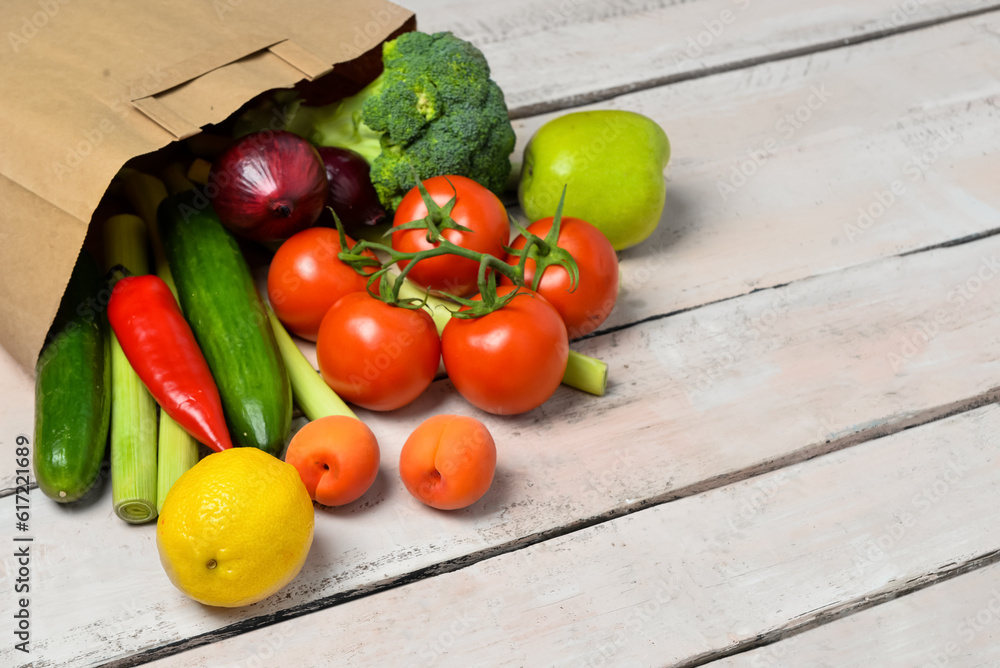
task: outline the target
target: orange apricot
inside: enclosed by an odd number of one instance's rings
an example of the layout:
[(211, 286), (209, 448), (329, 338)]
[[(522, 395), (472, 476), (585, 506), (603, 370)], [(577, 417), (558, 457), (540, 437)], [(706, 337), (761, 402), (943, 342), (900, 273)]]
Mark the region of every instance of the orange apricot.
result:
[(300, 429), (291, 439), (284, 460), (296, 468), (311, 498), (322, 505), (340, 506), (357, 500), (370, 488), (377, 476), (380, 459), (380, 450), (375, 436), (367, 425), (353, 417), (334, 415), (313, 420)]
[(400, 456), (400, 475), (408, 491), (416, 498), (427, 505), (438, 509), (449, 510), (464, 508), (478, 501), (491, 486), (496, 468), (496, 449), (494, 439), (484, 424), (475, 418), (457, 415), (437, 415), (426, 420), (415, 429), (404, 444)]

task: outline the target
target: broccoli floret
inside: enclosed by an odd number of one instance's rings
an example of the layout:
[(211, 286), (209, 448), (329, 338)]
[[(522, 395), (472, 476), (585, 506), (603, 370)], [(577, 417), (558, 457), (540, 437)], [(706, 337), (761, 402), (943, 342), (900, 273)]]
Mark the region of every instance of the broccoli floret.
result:
[(448, 32), (432, 34), (411, 31), (383, 45), (383, 73), (358, 94), (325, 107), (291, 106), (287, 128), (320, 146), (337, 146), (354, 150), (371, 162), (371, 179), (384, 206), (394, 211), (405, 193), (414, 186), (413, 169), (421, 179), (444, 174), (466, 175), (499, 195), (507, 183), (511, 168), (509, 157), (516, 142), (501, 89), (491, 78), (488, 64), (480, 49)]

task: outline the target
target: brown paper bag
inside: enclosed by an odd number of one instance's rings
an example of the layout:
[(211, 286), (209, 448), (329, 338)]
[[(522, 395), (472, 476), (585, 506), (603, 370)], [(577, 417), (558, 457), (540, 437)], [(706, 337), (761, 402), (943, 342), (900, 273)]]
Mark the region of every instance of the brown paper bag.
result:
[(384, 0), (196, 0), (114, 2), (110, 0), (6, 0), (0, 4), (0, 121), (0, 342), (21, 365), (31, 370), (56, 311), (94, 211), (117, 171), (130, 159), (156, 151), (225, 119), (257, 94), (353, 69), (355, 75), (379, 57), (382, 41), (417, 26), (412, 12)]

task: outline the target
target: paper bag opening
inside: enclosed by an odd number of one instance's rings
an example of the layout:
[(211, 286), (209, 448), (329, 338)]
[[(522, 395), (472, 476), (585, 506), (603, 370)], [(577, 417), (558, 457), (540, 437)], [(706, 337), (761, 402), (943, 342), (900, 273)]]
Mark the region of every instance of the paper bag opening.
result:
[(101, 210), (109, 184), (122, 166), (152, 164), (178, 148), (178, 141), (226, 120), (254, 98), (269, 91), (294, 87), (313, 100), (332, 99), (362, 86), (380, 73), (382, 42), (417, 27), (413, 12), (383, 0), (288, 0), (279, 4), (261, 0), (182, 0), (170, 3), (119, 3), (109, 0), (51, 5), (57, 14), (35, 21), (40, 5), (32, 0), (16, 0), (0, 4), (0, 23), (13, 51), (0, 68), (0, 88), (6, 92), (0, 142), (0, 302), (0, 343), (22, 367), (31, 371), (59, 305), (75, 261), (94, 221), (114, 212)]

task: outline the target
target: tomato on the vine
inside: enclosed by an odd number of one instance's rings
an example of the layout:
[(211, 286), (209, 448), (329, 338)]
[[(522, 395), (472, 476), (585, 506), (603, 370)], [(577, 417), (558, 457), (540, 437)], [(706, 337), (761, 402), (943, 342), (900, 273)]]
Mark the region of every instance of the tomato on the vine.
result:
[[(559, 313), (544, 297), (526, 288), (522, 289), (504, 306), (483, 316), (467, 319), (452, 317), (442, 332), (441, 343), (444, 365), (450, 379), (460, 394), (476, 407), (493, 414), (508, 415), (526, 412), (543, 404), (557, 389), (565, 372), (569, 353), (567, 330)], [(502, 296), (514, 290), (513, 286), (498, 286), (497, 295)], [(472, 299), (481, 300), (481, 294)]]
[[(558, 265), (547, 265), (535, 287), (536, 261), (529, 255), (525, 262), (524, 281), (526, 286), (532, 287), (549, 301), (562, 316), (571, 340), (593, 331), (607, 319), (615, 305), (619, 289), (619, 267), (617, 255), (611, 243), (599, 229), (584, 220), (570, 217), (561, 217), (556, 245), (567, 252), (576, 262), (578, 274), (575, 290), (568, 269)], [(553, 227), (553, 217), (547, 217), (532, 223), (526, 230), (544, 240)], [(512, 250), (520, 251), (525, 247), (526, 237), (520, 235), (511, 245)], [(517, 252), (506, 256), (508, 264), (516, 265), (521, 258)], [(504, 276), (500, 280), (508, 285), (511, 281)]]
[[(499, 198), (488, 189), (469, 178), (455, 175), (433, 177), (423, 182), (434, 203), (443, 209), (453, 197), (455, 201), (449, 216), (457, 224), (472, 231), (468, 233), (450, 226), (441, 230), (442, 237), (455, 244), (477, 252), (486, 253), (502, 259), (505, 254), (503, 247), (509, 240), (510, 231), (508, 213)], [(465, 297), (476, 289), (480, 263), (468, 258), (444, 255), (418, 261), (409, 271), (408, 276), (411, 280), (434, 291)], [(429, 212), (418, 188), (414, 187), (403, 198), (394, 215), (393, 228), (429, 217)], [(428, 241), (428, 230), (419, 228), (401, 230), (392, 234), (392, 247), (399, 252), (413, 253), (437, 247), (437, 242)], [(441, 225), (441, 220), (433, 220), (435, 226)], [(406, 267), (407, 262), (400, 262), (400, 267)]]
[(433, 319), (425, 310), (392, 306), (363, 292), (355, 292), (344, 296), (331, 307), (322, 320), (316, 345), (316, 352), (320, 372), (327, 384), (345, 400), (370, 410), (387, 411), (402, 407), (417, 398), (434, 379), (440, 362), (441, 343)]
[[(331, 306), (349, 292), (366, 292), (367, 278), (337, 257), (342, 249), (337, 229), (314, 227), (300, 231), (283, 242), (274, 255), (268, 271), (267, 282), (268, 297), (276, 316), (291, 332), (307, 340), (316, 341), (322, 319)], [(364, 255), (377, 259), (372, 251), (366, 251)], [(348, 245), (352, 246), (354, 241), (347, 236)], [(372, 290), (379, 288), (376, 282)]]

